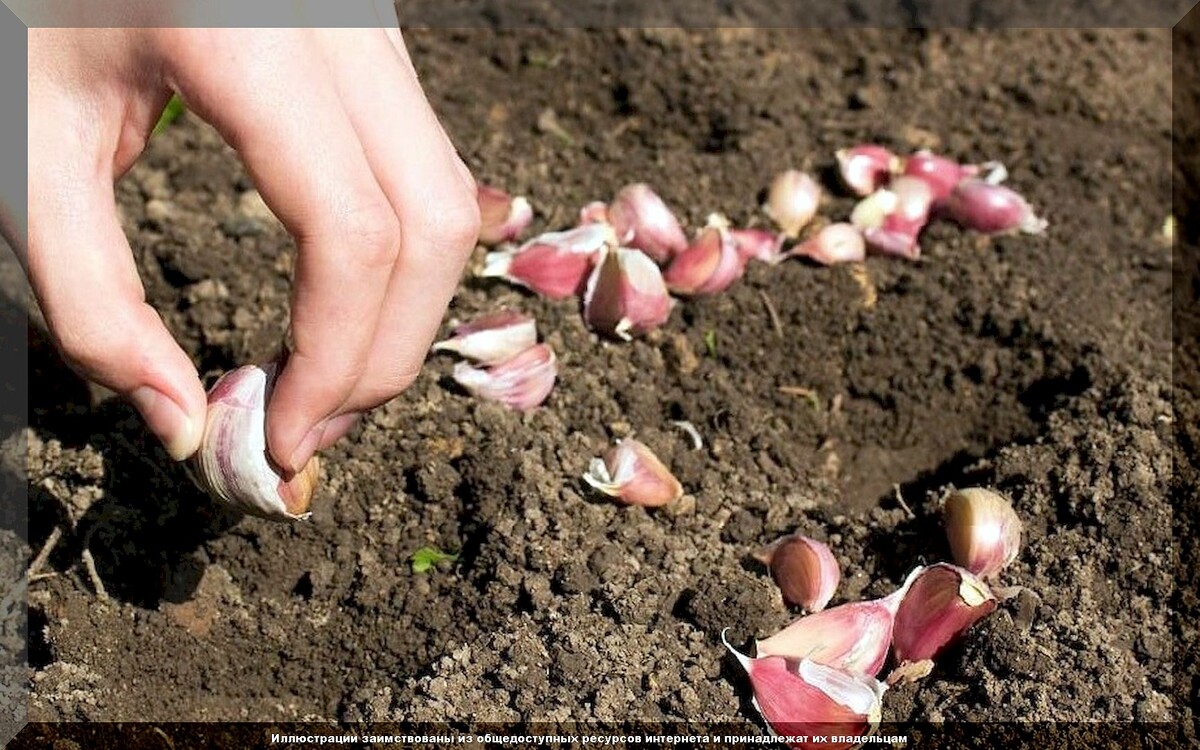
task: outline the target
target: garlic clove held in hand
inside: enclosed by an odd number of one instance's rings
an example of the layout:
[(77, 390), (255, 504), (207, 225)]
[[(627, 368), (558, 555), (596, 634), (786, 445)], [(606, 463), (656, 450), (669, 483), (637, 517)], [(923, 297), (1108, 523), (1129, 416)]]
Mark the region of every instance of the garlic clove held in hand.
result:
[(599, 491), (624, 503), (646, 507), (657, 507), (669, 504), (683, 496), (683, 488), (670, 471), (646, 445), (632, 438), (626, 438), (609, 450), (603, 458), (594, 458), (583, 480)]
[(290, 478), (284, 478), (269, 458), (266, 443), (265, 421), (266, 403), (273, 386), (277, 367), (273, 363), (261, 366), (247, 365), (225, 373), (209, 391), (206, 423), (200, 449), (194, 457), (194, 480), (214, 498), (245, 512), (277, 520), (293, 520), (306, 518), (319, 473), (319, 459), (314, 456), (302, 470)]

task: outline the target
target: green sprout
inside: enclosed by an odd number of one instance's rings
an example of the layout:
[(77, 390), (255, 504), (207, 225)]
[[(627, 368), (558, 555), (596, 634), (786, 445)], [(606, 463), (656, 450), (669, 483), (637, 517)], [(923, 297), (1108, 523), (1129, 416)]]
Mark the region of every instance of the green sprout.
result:
[(413, 553), (410, 559), (413, 572), (419, 574), (426, 573), (440, 563), (445, 562), (455, 562), (458, 558), (458, 554), (444, 552), (434, 547), (426, 546), (420, 548)]
[(179, 117), (179, 115), (186, 109), (178, 94), (174, 94), (170, 99), (161, 114), (152, 132), (152, 136), (158, 134)]
[(710, 329), (703, 334), (703, 339), (708, 355), (715, 358), (717, 355), (717, 336), (716, 331)]

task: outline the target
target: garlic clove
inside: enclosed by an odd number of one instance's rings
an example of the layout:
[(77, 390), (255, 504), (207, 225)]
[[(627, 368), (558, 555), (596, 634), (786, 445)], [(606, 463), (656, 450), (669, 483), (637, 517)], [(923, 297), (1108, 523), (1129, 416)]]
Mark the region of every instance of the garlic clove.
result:
[(743, 275), (745, 260), (728, 229), (728, 221), (718, 213), (709, 217), (708, 223), (695, 240), (687, 249), (675, 256), (663, 274), (669, 291), (686, 296), (696, 296), (719, 293), (727, 288)]
[(193, 460), (193, 477), (198, 485), (216, 499), (245, 512), (276, 520), (306, 519), (319, 474), (319, 460), (314, 456), (301, 471), (286, 480), (278, 471), (269, 457), (266, 444), (265, 415), (267, 398), (273, 386), (278, 366), (274, 364), (244, 366), (223, 374), (209, 391), (207, 416), (201, 446)]
[(917, 571), (897, 610), (892, 635), (892, 644), (896, 659), (901, 664), (934, 659), (978, 621), (995, 610), (998, 601), (990, 589), (967, 569), (945, 563), (937, 563)]
[(784, 235), (791, 238), (797, 237), (802, 229), (808, 225), (816, 215), (821, 198), (822, 191), (818, 183), (809, 174), (796, 170), (787, 170), (777, 175), (773, 180), (768, 190), (767, 200), (763, 207), (764, 212), (780, 227)]
[(835, 592), (840, 580), (840, 568), (831, 550), (826, 544), (799, 534), (793, 534), (782, 539), (770, 547), (765, 555), (767, 565), (785, 600), (791, 604), (801, 606), (811, 612), (823, 610)]
[(502, 249), (488, 253), (481, 276), (501, 278), (525, 287), (550, 298), (563, 299), (576, 295), (582, 287), (590, 272), (597, 256), (602, 249), (616, 244), (616, 236), (608, 224), (589, 224), (565, 231), (545, 233), (528, 241), (519, 247)]
[(774, 635), (755, 644), (758, 657), (771, 656), (807, 659), (836, 668), (873, 676), (878, 674), (885, 662), (892, 641), (895, 616), (904, 596), (918, 571), (914, 571), (899, 590), (880, 599), (847, 603), (798, 618)]
[(553, 388), (557, 375), (557, 360), (553, 351), (547, 344), (537, 344), (526, 349), (508, 360), (487, 369), (478, 368), (464, 362), (457, 363), (452, 374), (453, 379), (475, 397), (499, 402), (517, 411), (529, 411), (543, 403)]
[(806, 257), (824, 265), (864, 262), (866, 253), (866, 244), (862, 231), (850, 223), (839, 222), (826, 225), (815, 234), (789, 251), (786, 255), (790, 256), (794, 255)]
[(729, 644), (723, 631), (721, 640), (737, 660), (749, 678), (754, 695), (752, 703), (776, 736), (797, 738), (788, 744), (794, 748), (820, 747), (845, 749), (857, 746), (858, 742), (814, 741), (797, 739), (822, 734), (825, 738), (860, 737), (872, 733), (881, 719), (881, 700), (888, 687), (872, 677), (835, 668), (806, 659), (792, 660), (777, 656), (750, 658), (740, 653)]
[(617, 248), (603, 251), (588, 281), (584, 294), (584, 319), (589, 328), (600, 333), (630, 340), (632, 335), (645, 333), (665, 323), (674, 305), (658, 266), (641, 251), (627, 248)]
[(928, 221), (933, 202), (933, 189), (922, 179), (910, 176), (900, 176), (891, 181), (888, 188), (880, 190), (864, 199), (854, 208), (850, 221), (861, 229), (867, 245), (878, 252), (914, 260), (919, 257), (920, 251), (917, 241), (920, 232)]
[(885, 147), (873, 144), (864, 144), (845, 149), (837, 150), (836, 155), (840, 176), (843, 183), (851, 192), (860, 197), (868, 196), (886, 184), (891, 174), (899, 167), (899, 158)]
[(678, 220), (665, 203), (649, 186), (642, 182), (623, 187), (607, 208), (607, 219), (614, 229), (622, 245), (640, 250), (660, 264), (667, 262), (670, 258), (688, 247), (688, 240)]
[(850, 223), (861, 230), (881, 227), (886, 217), (895, 212), (899, 202), (899, 197), (891, 190), (887, 188), (879, 188), (856, 203), (850, 215)]
[(991, 578), (1016, 559), (1020, 550), (1022, 524), (1011, 504), (997, 493), (981, 488), (968, 488), (952, 492), (947, 498), (943, 507), (944, 521), (952, 556), (956, 562), (981, 578)]
[(922, 179), (928, 184), (932, 192), (932, 199), (936, 203), (944, 200), (959, 182), (980, 172), (978, 166), (961, 164), (951, 159), (935, 154), (928, 150), (921, 150), (904, 159), (901, 174)]
[(599, 223), (600, 224), (609, 224), (608, 209), (608, 204), (602, 201), (592, 201), (583, 207), (580, 211), (578, 225), (583, 225)]
[(728, 231), (743, 262), (754, 259), (771, 264), (776, 264), (785, 258), (787, 254), (781, 253), (784, 240), (784, 236), (762, 229), (729, 229)]
[(495, 365), (510, 359), (537, 343), (536, 322), (532, 317), (512, 311), (501, 311), (480, 318), (455, 328), (451, 338), (434, 343), (431, 350), (453, 352), (484, 365)]
[(1035, 235), (1044, 233), (1048, 225), (1047, 221), (1037, 215), (1021, 195), (1006, 186), (975, 178), (968, 178), (958, 183), (946, 199), (946, 212), (958, 223), (968, 229), (991, 234), (1016, 231)]
[(624, 503), (649, 507), (657, 507), (669, 504), (683, 496), (683, 488), (670, 471), (647, 446), (631, 437), (620, 441), (601, 458), (593, 459), (583, 478), (590, 485), (601, 492)]
[(520, 235), (532, 223), (533, 212), (529, 201), (523, 197), (513, 197), (499, 188), (480, 184), (477, 190), (477, 196), (481, 220), (479, 238), (481, 244), (492, 246), (511, 241)]

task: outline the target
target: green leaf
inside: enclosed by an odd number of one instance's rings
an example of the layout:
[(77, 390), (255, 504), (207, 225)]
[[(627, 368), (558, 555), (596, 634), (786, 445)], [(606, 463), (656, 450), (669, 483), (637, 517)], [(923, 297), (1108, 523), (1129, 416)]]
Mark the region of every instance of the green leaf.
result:
[(710, 357), (717, 357), (717, 335), (715, 330), (709, 330), (704, 333), (703, 339), (707, 352)]
[(420, 548), (413, 553), (410, 559), (413, 573), (422, 574), (427, 572), (442, 562), (455, 562), (458, 558), (457, 554), (444, 552), (434, 547), (425, 546)]
[(174, 94), (170, 99), (161, 114), (152, 132), (152, 136), (158, 134), (179, 117), (179, 115), (186, 109), (178, 94)]

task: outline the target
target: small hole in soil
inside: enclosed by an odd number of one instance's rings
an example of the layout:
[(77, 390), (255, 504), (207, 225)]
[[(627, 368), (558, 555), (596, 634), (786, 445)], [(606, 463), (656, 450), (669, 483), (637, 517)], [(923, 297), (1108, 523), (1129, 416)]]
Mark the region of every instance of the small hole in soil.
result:
[(44, 669), (54, 662), (55, 658), (52, 647), (45, 637), (45, 630), (48, 624), (48, 620), (44, 612), (38, 608), (29, 608), (26, 624), (27, 632), (26, 642), (28, 663), (34, 669)]
[(313, 582), (310, 573), (305, 572), (299, 579), (293, 588), (292, 594), (300, 597), (305, 600), (309, 600), (312, 596), (314, 589)]
[(690, 606), (695, 597), (697, 592), (693, 589), (684, 589), (680, 593), (672, 607), (671, 612), (673, 616), (681, 620), (687, 621), (691, 621)]

